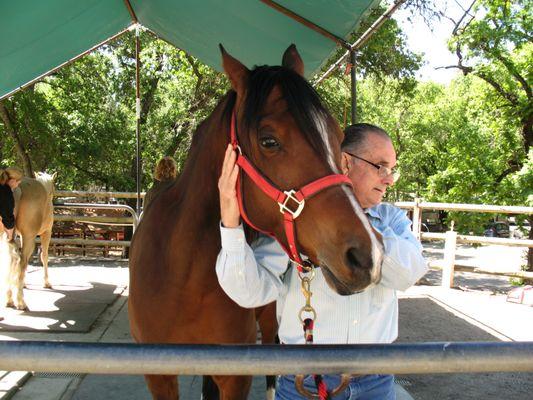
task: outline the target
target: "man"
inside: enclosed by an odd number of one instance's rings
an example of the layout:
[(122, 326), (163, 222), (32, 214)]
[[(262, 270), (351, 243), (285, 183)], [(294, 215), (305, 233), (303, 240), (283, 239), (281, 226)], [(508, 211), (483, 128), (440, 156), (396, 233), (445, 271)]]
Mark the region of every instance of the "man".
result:
[[(341, 170), (352, 181), (356, 198), (366, 213), (373, 227), (382, 235), (385, 250), (382, 267), (382, 278), (379, 284), (360, 293), (349, 296), (340, 296), (328, 287), (319, 267), (312, 282), (313, 304), (318, 316), (314, 334), (314, 343), (344, 344), (367, 343), (392, 343), (398, 336), (398, 304), (396, 290), (406, 290), (425, 274), (427, 266), (422, 254), (422, 247), (409, 230), (411, 223), (404, 212), (393, 206), (380, 203), (387, 189), (394, 184), (399, 175), (395, 170), (396, 154), (390, 137), (381, 128), (368, 124), (356, 124), (347, 128), (342, 146)], [(302, 326), (296, 315), (304, 302), (300, 289), (296, 268), (287, 268), (288, 258), (273, 239), (261, 236), (249, 247), (245, 241), (236, 198), (235, 183), (239, 167), (235, 163), (235, 153), (228, 147), (219, 183), (221, 210), (221, 228), (222, 248), (217, 260), (216, 269), (220, 284), (229, 296), (243, 307), (256, 307), (277, 300), (280, 342), (288, 344), (304, 344)], [(349, 387), (334, 399), (395, 399), (393, 375), (366, 375), (351, 378)], [(302, 399), (294, 387), (294, 376), (280, 376), (276, 393), (276, 399)], [(328, 389), (336, 388), (341, 380), (339, 376), (324, 376)], [(316, 392), (313, 377), (307, 377), (304, 381), (305, 388)]]

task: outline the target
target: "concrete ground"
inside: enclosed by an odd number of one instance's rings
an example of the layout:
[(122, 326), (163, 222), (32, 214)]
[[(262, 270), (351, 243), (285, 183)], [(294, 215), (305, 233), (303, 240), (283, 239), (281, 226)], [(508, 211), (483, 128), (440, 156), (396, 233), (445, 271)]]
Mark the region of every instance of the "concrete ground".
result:
[[(25, 293), (30, 312), (6, 310), (2, 313), (6, 320), (0, 322), (0, 340), (49, 340), (103, 342), (130, 342), (127, 318), (127, 294), (128, 270), (125, 261), (82, 260), (78, 259), (68, 261), (57, 259), (52, 261), (50, 271), (51, 290), (41, 289), (42, 274), (39, 268), (30, 267)], [(439, 272), (430, 271), (423, 280), (423, 285), (413, 287), (401, 295), (399, 342), (437, 341), (509, 341), (524, 340), (533, 341), (533, 307), (505, 302), (505, 293), (510, 289), (509, 278), (461, 272), (456, 274), (457, 289), (444, 290), (434, 284), (440, 284)], [(142, 376), (122, 376), (29, 373), (0, 371), (0, 399), (84, 400), (89, 399), (150, 399)], [(461, 374), (403, 375), (397, 377), (398, 399), (500, 399), (504, 397), (508, 400), (529, 398), (533, 390), (533, 374), (498, 373), (494, 374)], [(201, 377), (180, 377), (181, 399), (200, 399)], [(264, 399), (264, 381), (258, 377), (254, 381), (250, 399)], [(439, 249), (430, 247), (430, 252), (437, 253)]]

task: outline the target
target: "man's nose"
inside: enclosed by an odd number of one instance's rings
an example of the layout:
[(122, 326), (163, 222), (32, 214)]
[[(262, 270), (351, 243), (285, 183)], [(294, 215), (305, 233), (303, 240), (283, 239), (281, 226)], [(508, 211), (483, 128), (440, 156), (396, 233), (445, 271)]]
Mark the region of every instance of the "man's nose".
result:
[(388, 175), (382, 179), (382, 182), (388, 186), (390, 186), (394, 185), (394, 179), (393, 174), (390, 174)]

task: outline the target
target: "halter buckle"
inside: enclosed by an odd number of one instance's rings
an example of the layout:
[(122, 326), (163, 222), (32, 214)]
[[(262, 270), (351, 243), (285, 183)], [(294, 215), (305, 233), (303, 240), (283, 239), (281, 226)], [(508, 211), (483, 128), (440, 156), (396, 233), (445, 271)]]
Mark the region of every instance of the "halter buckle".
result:
[[(286, 212), (290, 213), (295, 220), (299, 216), (303, 209), (305, 204), (305, 200), (299, 201), (295, 196), (296, 191), (292, 190), (288, 191), (283, 191), (286, 196), (285, 200), (282, 202), (277, 202), (280, 207), (280, 211), (283, 215)], [(294, 211), (289, 208), (287, 204), (290, 200), (294, 202), (298, 205)]]

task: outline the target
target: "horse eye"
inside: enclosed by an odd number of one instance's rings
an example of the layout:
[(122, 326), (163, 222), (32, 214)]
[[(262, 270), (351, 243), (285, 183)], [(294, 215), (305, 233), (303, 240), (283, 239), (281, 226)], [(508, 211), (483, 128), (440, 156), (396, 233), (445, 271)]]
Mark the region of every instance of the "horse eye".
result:
[(267, 149), (272, 149), (280, 146), (279, 142), (275, 139), (271, 137), (263, 137), (265, 138), (260, 138), (260, 142), (261, 146)]

